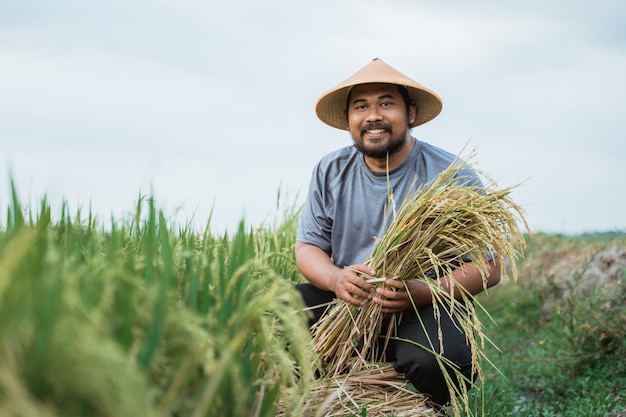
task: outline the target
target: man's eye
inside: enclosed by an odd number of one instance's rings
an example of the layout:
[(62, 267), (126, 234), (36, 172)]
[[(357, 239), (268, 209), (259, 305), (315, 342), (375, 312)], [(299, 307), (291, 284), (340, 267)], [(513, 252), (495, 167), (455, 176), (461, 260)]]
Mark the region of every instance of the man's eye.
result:
[(353, 108), (356, 110), (361, 110), (366, 109), (366, 105), (357, 105)]
[(389, 101), (390, 102), (385, 102), (381, 103), (381, 107), (387, 107), (392, 105), (393, 103)]

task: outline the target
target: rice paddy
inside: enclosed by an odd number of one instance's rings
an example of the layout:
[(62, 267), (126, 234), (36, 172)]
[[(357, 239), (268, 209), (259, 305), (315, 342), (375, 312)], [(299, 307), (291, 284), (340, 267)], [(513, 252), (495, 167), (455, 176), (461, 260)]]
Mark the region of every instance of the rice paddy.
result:
[[(213, 235), (208, 229), (198, 232), (185, 225), (171, 224), (152, 198), (139, 196), (128, 216), (103, 227), (101, 219), (65, 204), (54, 208), (43, 198), (36, 207), (24, 208), (15, 188), (0, 229), (0, 416), (276, 416), (318, 416), (437, 415), (387, 364), (363, 368), (351, 377), (316, 379), (311, 368), (312, 338), (306, 326), (306, 316), (292, 284), (303, 279), (297, 272), (293, 256), (298, 209), (287, 207), (282, 221), (251, 229), (243, 223), (233, 234)], [(503, 328), (486, 320), (484, 332), (501, 348), (486, 346), (485, 352), (507, 379), (487, 363), (483, 382), (470, 392), (468, 406), (461, 414), (490, 416), (589, 415), (590, 409), (616, 413), (626, 410), (622, 367), (602, 365), (605, 358), (614, 362), (626, 349), (619, 339), (624, 323), (615, 318), (604, 329), (601, 322), (587, 321), (587, 327), (577, 329), (575, 311), (561, 307), (550, 328), (536, 322), (521, 322), (533, 308), (533, 294), (545, 294), (547, 286), (529, 284), (545, 265), (530, 255), (528, 263), (519, 258), (520, 286), (505, 283), (479, 300)], [(549, 390), (550, 383), (565, 389), (566, 385), (551, 368), (559, 363), (520, 358), (528, 350), (520, 348), (536, 328), (547, 345), (564, 349), (564, 344), (549, 339), (551, 333), (562, 340), (558, 329), (567, 329), (572, 342), (586, 341), (588, 347), (563, 359), (571, 366), (575, 357), (578, 371), (593, 382), (595, 403), (583, 404), (562, 390)], [(614, 336), (609, 349), (590, 358), (595, 338), (608, 332)], [(531, 246), (533, 256), (544, 251), (554, 256), (555, 243), (542, 241), (539, 249)], [(507, 365), (506, 353), (522, 364), (535, 360), (542, 364), (518, 368)], [(517, 388), (526, 384), (543, 387), (541, 398)], [(570, 368), (567, 374), (572, 390), (584, 384)], [(551, 404), (571, 404), (558, 414), (543, 411)], [(532, 378), (543, 368), (545, 381)], [(454, 415), (455, 411), (443, 409), (438, 415)], [(542, 351), (533, 343), (533, 356)], [(592, 369), (602, 369), (603, 375), (593, 374)], [(386, 396), (388, 401), (371, 401)]]
[(139, 198), (134, 215), (104, 231), (90, 214), (85, 218), (79, 211), (72, 216), (64, 205), (55, 221), (45, 198), (35, 213), (22, 208), (15, 190), (0, 240), (0, 415), (23, 416), (274, 416), (280, 395), (288, 388), (295, 392), (294, 401), (299, 399), (313, 380), (309, 365), (303, 366), (308, 357), (308, 332), (302, 307), (290, 281), (282, 278), (286, 248), (291, 234), (280, 230), (245, 231), (243, 224), (234, 235), (195, 234), (184, 227), (174, 231), (151, 199)]

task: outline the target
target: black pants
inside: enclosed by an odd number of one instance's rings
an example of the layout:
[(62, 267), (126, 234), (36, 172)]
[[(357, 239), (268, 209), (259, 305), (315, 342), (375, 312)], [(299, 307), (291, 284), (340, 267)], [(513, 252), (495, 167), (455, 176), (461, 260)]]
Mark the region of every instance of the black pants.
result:
[[(400, 321), (397, 325), (397, 331), (396, 336), (400, 339), (409, 340), (415, 343), (398, 340), (391, 341), (386, 352), (388, 360), (395, 362), (394, 367), (397, 372), (404, 374), (417, 390), (429, 396), (432, 402), (439, 405), (445, 405), (450, 399), (449, 389), (443, 373), (447, 372), (455, 383), (459, 384), (457, 376), (449, 367), (444, 371), (435, 355), (421, 346), (427, 347), (440, 354), (440, 348), (439, 329), (441, 329), (443, 347), (443, 356), (453, 363), (466, 378), (471, 379), (471, 363), (472, 359), (471, 350), (466, 340), (466, 336), (456, 320), (448, 315), (441, 307), (442, 312), (438, 322), (434, 315), (433, 306), (426, 306), (414, 311), (404, 312)], [(295, 285), (301, 293), (305, 304), (310, 307), (327, 304), (335, 298), (335, 293), (321, 290), (309, 283)], [(326, 307), (321, 307), (312, 310), (313, 314), (309, 321), (310, 326), (317, 322), (323, 314)]]

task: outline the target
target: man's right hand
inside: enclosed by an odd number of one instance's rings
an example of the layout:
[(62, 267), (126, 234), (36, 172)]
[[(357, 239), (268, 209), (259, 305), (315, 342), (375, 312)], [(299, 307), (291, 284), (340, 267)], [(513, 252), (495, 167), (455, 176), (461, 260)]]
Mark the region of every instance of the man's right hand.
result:
[(338, 298), (344, 300), (349, 303), (358, 306), (363, 306), (366, 300), (373, 298), (374, 286), (366, 282), (358, 273), (360, 272), (374, 277), (375, 271), (367, 265), (361, 264), (357, 264), (342, 268), (338, 268), (334, 278), (335, 280), (334, 292)]
[(358, 264), (349, 266), (342, 268), (337, 267), (332, 261), (329, 254), (325, 252), (316, 246), (296, 241), (295, 250), (296, 264), (301, 273), (314, 285), (321, 289), (334, 292), (338, 298), (357, 306), (361, 306), (365, 304), (364, 300), (369, 300), (373, 294), (374, 290), (373, 286), (360, 277), (358, 273), (363, 273), (370, 276), (374, 276), (375, 272), (372, 268), (363, 264)]

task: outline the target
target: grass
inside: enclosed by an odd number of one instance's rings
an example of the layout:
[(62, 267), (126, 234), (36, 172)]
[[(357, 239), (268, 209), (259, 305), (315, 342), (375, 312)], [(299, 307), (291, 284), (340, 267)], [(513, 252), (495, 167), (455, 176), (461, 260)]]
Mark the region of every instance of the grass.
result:
[(527, 256), (520, 263), (520, 279), (517, 284), (503, 282), (486, 297), (481, 297), (482, 302), (496, 322), (485, 321), (485, 330), (500, 349), (488, 348), (487, 354), (500, 372), (485, 366), (485, 392), (474, 392), (475, 408), (481, 407), (483, 394), (488, 405), (484, 410), (484, 416), (543, 416), (584, 417), (626, 412), (626, 337), (626, 272), (622, 272), (622, 294), (612, 294), (621, 300), (621, 307), (612, 313), (607, 312), (599, 319), (591, 312), (599, 312), (608, 302), (607, 295), (599, 288), (591, 289), (584, 294), (564, 293), (555, 284), (564, 275), (572, 275), (574, 285), (593, 255), (609, 247), (626, 247), (625, 235), (568, 236), (540, 234), (528, 242)]

